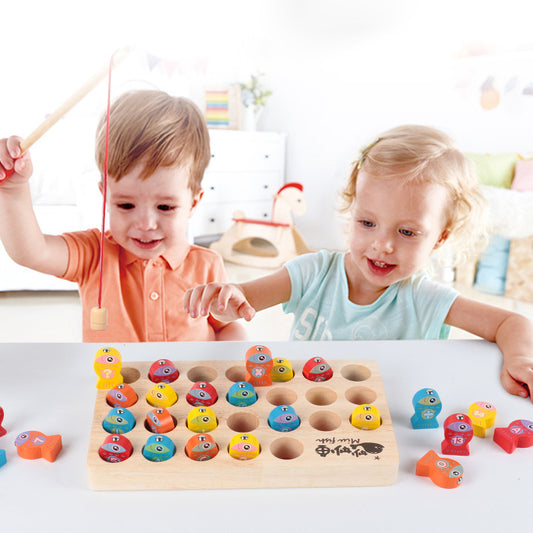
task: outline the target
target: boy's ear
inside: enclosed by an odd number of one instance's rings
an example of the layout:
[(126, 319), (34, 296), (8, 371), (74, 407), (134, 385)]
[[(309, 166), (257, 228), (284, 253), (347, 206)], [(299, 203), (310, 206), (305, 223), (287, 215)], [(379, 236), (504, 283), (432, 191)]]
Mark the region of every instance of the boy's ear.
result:
[(101, 179), (98, 183), (98, 187), (101, 194), (103, 194), (103, 183)]
[(434, 247), (434, 251), (435, 250), (441, 247), (446, 241), (450, 235), (450, 231), (449, 228), (445, 228), (442, 232)]
[(193, 214), (194, 212), (201, 200), (204, 194), (204, 190), (200, 189), (197, 193), (193, 195), (191, 209), (189, 213), (189, 219)]

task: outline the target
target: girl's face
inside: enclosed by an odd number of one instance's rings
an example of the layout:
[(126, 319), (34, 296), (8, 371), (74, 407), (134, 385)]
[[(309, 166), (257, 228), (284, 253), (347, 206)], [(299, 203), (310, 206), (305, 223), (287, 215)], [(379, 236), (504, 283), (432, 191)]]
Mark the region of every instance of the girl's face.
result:
[(351, 208), (350, 237), (349, 253), (346, 260), (346, 269), (350, 290), (350, 298), (362, 296), (372, 302), (393, 283), (409, 277), (423, 267), (432, 251), (444, 243), (448, 235), (446, 214), (449, 203), (448, 193), (441, 185), (427, 183), (402, 183), (402, 180), (374, 178), (362, 170), (358, 175), (355, 198)]
[(194, 197), (188, 185), (189, 167), (159, 167), (148, 179), (141, 179), (142, 165), (138, 165), (118, 181), (109, 178), (107, 201), (109, 216), (109, 227), (115, 241), (125, 249), (142, 259), (154, 259), (170, 249), (179, 251), (188, 246), (187, 233), (188, 220), (201, 197), (202, 191)]

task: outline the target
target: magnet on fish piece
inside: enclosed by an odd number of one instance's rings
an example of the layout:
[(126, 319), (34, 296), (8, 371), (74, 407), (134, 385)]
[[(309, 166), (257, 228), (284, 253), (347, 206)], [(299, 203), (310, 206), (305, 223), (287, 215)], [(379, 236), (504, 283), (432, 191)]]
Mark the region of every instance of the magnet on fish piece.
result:
[(214, 386), (207, 382), (203, 381), (199, 381), (193, 384), (186, 396), (186, 399), (189, 404), (193, 406), (210, 406), (217, 402), (218, 396), (217, 392)]
[(50, 462), (54, 462), (62, 448), (62, 442), (61, 435), (55, 435), (49, 436), (37, 431), (26, 431), (21, 433), (16, 437), (15, 444), (19, 456), (25, 459), (33, 460), (34, 459), (43, 458)]
[(217, 426), (217, 420), (214, 411), (209, 407), (202, 406), (193, 408), (189, 413), (187, 417), (187, 425), (188, 429), (197, 433), (206, 433), (214, 430)]
[(6, 453), (4, 449), (0, 449), (0, 467), (1, 467), (5, 465), (7, 461), (6, 457)]
[(108, 433), (123, 434), (132, 430), (135, 425), (135, 417), (128, 409), (120, 407), (115, 407), (110, 410), (103, 422), (103, 427)]
[(440, 457), (431, 449), (417, 462), (416, 469), (416, 475), (429, 477), (435, 484), (443, 488), (456, 488), (463, 482), (463, 468), (461, 464), (454, 460)]
[(122, 365), (121, 355), (119, 351), (112, 347), (103, 347), (98, 350), (95, 356), (94, 365), (94, 369), (97, 375), (96, 389), (110, 389), (123, 382), (123, 376), (120, 374)]
[(229, 389), (227, 399), (230, 404), (236, 406), (241, 407), (245, 407), (249, 406), (253, 404), (257, 401), (257, 395), (255, 390), (252, 384), (244, 381), (240, 381), (233, 384)]
[(496, 443), (509, 454), (514, 452), (517, 447), (524, 448), (533, 446), (533, 421), (523, 419), (519, 419), (512, 422), (506, 427), (500, 427), (495, 429), (493, 439), (495, 443)]
[(133, 449), (132, 445), (128, 438), (123, 435), (110, 434), (106, 437), (99, 449), (99, 456), (104, 460), (111, 463), (116, 463), (124, 461), (132, 455)]
[(249, 433), (239, 433), (232, 437), (229, 444), (228, 450), (231, 457), (241, 460), (247, 460), (252, 459), (258, 456), (260, 452), (260, 445), (258, 439), (253, 435)]
[(280, 432), (288, 432), (297, 429), (300, 425), (300, 419), (296, 413), (295, 409), (291, 406), (287, 405), (280, 405), (273, 408), (268, 417), (268, 424), (273, 429)]
[(4, 411), (2, 407), (0, 407), (0, 437), (6, 435), (7, 431), (6, 429), (2, 427), (2, 425), (4, 417)]
[(441, 450), (443, 454), (468, 456), (470, 452), (468, 444), (473, 437), (473, 432), (472, 423), (467, 414), (457, 413), (447, 417), (444, 423), (444, 439), (441, 444)]
[(370, 404), (360, 404), (353, 410), (350, 421), (353, 426), (359, 429), (368, 430), (374, 430), (380, 427), (381, 423), (381, 416), (378, 408)]
[(147, 429), (153, 433), (159, 434), (171, 432), (176, 426), (175, 420), (170, 413), (166, 408), (158, 407), (147, 413), (146, 418), (146, 423)]
[(254, 387), (263, 386), (268, 386), (272, 385), (271, 372), (273, 368), (272, 354), (268, 347), (261, 345), (255, 345), (248, 349), (245, 355), (245, 361), (246, 370), (245, 381), (251, 383)]
[(413, 429), (422, 429), (435, 428), (439, 427), (437, 416), (442, 411), (442, 404), (438, 394), (433, 388), (424, 388), (416, 392), (412, 400), (412, 402), (415, 412), (411, 418), (411, 422)]
[(133, 405), (138, 401), (138, 397), (134, 389), (128, 384), (123, 383), (116, 386), (107, 393), (106, 398), (107, 403), (113, 407), (121, 407), (125, 408), (129, 407)]
[(149, 404), (155, 407), (169, 407), (173, 405), (178, 401), (178, 397), (176, 391), (168, 384), (164, 383), (160, 383), (151, 388), (147, 394), (146, 399)]
[(186, 454), (190, 459), (197, 461), (205, 461), (211, 459), (217, 455), (219, 450), (218, 446), (210, 434), (195, 434), (188, 441), (185, 448)]
[(493, 404), (483, 401), (479, 401), (471, 404), (469, 408), (468, 414), (472, 422), (474, 435), (478, 437), (485, 438), (486, 430), (493, 426), (497, 412)]
[(149, 378), (152, 382), (157, 383), (163, 382), (169, 384), (177, 380), (179, 376), (179, 372), (175, 366), (170, 360), (166, 359), (159, 359), (153, 363), (150, 367), (149, 372)]
[(277, 358), (273, 360), (273, 367), (271, 373), (271, 378), (273, 382), (283, 382), (290, 381), (294, 376), (294, 372), (291, 363), (287, 359), (283, 358)]
[(175, 446), (172, 440), (168, 436), (162, 435), (153, 435), (148, 438), (144, 447), (143, 448), (142, 453), (145, 458), (153, 462), (161, 462), (166, 461), (175, 455)]
[(321, 357), (316, 356), (310, 359), (306, 362), (303, 368), (303, 374), (306, 379), (310, 381), (316, 382), (320, 382), (329, 380), (333, 376), (333, 371), (330, 365)]

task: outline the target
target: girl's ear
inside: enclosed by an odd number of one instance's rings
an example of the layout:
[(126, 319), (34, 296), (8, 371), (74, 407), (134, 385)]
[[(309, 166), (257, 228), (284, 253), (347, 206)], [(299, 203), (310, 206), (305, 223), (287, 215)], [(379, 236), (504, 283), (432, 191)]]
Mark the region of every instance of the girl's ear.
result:
[(434, 251), (435, 250), (441, 247), (446, 241), (450, 235), (450, 230), (446, 227), (442, 232), (434, 247)]
[(98, 182), (98, 187), (101, 194), (103, 194), (103, 182), (101, 181)]

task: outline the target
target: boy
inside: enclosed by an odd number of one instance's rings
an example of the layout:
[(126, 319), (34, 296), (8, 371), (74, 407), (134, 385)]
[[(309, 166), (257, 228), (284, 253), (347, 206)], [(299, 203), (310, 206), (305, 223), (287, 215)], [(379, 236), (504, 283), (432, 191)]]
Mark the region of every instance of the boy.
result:
[[(89, 313), (98, 301), (100, 266), (100, 231), (95, 229), (58, 235), (43, 235), (36, 221), (32, 206), (28, 179), (33, 171), (28, 152), (21, 156), (20, 139), (16, 137), (0, 140), (0, 179), (5, 171), (14, 167), (15, 173), (0, 185), (0, 237), (10, 257), (21, 265), (78, 283), (83, 309), (83, 341), (88, 342), (181, 341), (238, 340), (246, 338), (241, 324), (220, 322), (210, 317), (198, 324), (180, 309), (185, 290), (200, 283), (227, 279), (221, 258), (213, 251), (190, 245), (187, 240), (187, 223), (202, 197), (201, 181), (210, 158), (209, 135), (203, 118), (197, 107), (187, 99), (172, 97), (160, 91), (137, 91), (121, 95), (111, 107), (109, 139), (107, 205), (110, 226), (104, 238), (103, 285), (103, 305), (109, 310), (107, 330), (94, 332), (89, 326)], [(102, 176), (104, 172), (106, 120), (103, 116), (98, 127), (96, 142), (96, 161)]]

